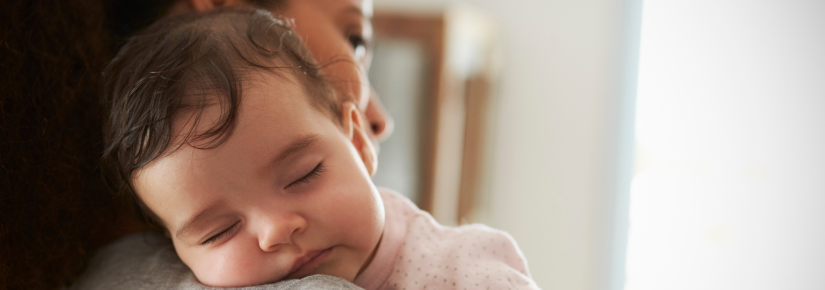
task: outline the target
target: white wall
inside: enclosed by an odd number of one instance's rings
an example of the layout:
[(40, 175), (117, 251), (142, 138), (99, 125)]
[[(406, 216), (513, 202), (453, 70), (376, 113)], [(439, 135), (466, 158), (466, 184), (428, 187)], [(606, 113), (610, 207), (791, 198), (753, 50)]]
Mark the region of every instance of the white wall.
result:
[[(493, 122), (495, 138), (491, 156), (494, 167), (490, 183), (491, 197), (487, 215), (490, 225), (507, 231), (515, 237), (528, 260), (532, 275), (542, 289), (608, 289), (610, 273), (613, 220), (617, 176), (619, 140), (616, 129), (626, 127), (619, 102), (623, 90), (621, 74), (622, 39), (625, 8), (622, 1), (595, 0), (525, 1), (473, 0), (464, 2), (487, 11), (500, 22), (504, 65), (497, 104), (497, 115)], [(375, 0), (376, 10), (391, 7), (439, 7), (451, 2), (446, 0), (413, 1), (403, 0)]]

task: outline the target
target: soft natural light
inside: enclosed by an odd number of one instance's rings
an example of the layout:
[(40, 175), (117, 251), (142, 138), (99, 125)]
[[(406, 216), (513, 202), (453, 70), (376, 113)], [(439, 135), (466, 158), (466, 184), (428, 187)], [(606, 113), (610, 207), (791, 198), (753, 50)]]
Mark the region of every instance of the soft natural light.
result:
[(643, 10), (636, 124), (636, 165), (631, 194), (626, 290), (733, 289), (825, 289), (825, 1), (683, 1), (645, 0)]

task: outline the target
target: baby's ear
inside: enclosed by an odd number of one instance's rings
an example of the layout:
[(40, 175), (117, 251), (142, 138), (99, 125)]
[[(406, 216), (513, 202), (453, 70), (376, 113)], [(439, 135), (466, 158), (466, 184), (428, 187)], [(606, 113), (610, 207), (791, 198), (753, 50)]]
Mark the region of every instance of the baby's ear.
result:
[(344, 128), (344, 132), (359, 154), (366, 168), (369, 175), (373, 176), (377, 167), (377, 158), (375, 150), (366, 130), (369, 124), (365, 123), (365, 119), (354, 103), (350, 102), (345, 102), (342, 106), (342, 123)]

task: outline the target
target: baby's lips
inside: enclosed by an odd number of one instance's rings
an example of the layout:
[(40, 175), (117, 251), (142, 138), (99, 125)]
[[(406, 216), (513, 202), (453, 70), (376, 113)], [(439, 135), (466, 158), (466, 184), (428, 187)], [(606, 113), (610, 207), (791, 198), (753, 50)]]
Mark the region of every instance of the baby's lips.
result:
[[(324, 250), (320, 250), (310, 251), (302, 255), (294, 261), (289, 273), (286, 277), (288, 279), (297, 278), (299, 277), (292, 277), (298, 274), (303, 274), (300, 272), (305, 272), (318, 265), (312, 265), (314, 264), (318, 264), (318, 259), (322, 259), (327, 256), (328, 252), (332, 250), (329, 248)], [(304, 266), (311, 266), (308, 268)]]

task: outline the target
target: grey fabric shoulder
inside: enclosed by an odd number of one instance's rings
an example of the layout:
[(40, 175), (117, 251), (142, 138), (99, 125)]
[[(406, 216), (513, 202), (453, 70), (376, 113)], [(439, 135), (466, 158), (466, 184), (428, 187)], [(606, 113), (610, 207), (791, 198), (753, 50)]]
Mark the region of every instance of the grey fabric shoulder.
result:
[[(81, 278), (69, 289), (76, 290), (87, 290), (120, 289), (132, 290), (153, 289), (207, 290), (228, 288), (215, 288), (205, 286), (199, 283), (192, 272), (178, 257), (170, 241), (161, 235), (154, 233), (139, 233), (122, 238), (99, 251), (92, 260), (89, 267)], [(337, 277), (323, 275), (313, 275), (302, 279), (281, 281), (276, 283), (235, 289), (251, 290), (322, 289), (363, 289), (345, 280)]]

